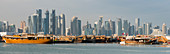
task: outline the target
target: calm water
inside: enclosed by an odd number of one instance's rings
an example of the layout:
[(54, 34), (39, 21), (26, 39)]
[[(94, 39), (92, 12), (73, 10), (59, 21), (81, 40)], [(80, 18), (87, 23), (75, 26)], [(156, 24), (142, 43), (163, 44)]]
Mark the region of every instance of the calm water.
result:
[(166, 47), (158, 47), (161, 45), (151, 45), (153, 46), (149, 45), (130, 45), (122, 46), (118, 44), (114, 43), (104, 44), (105, 43), (101, 44), (87, 43), (71, 44), (10, 44), (0, 43), (0, 54), (170, 54), (170, 48)]

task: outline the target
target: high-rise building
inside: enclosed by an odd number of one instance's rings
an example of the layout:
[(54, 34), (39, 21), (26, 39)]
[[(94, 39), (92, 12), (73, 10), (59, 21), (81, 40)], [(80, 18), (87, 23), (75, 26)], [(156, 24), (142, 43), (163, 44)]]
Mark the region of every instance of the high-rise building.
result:
[(128, 34), (129, 32), (128, 31), (129, 29), (128, 20), (124, 20), (123, 25), (124, 30), (123, 33)]
[(153, 32), (152, 27), (152, 23), (149, 23), (150, 30), (148, 31), (150, 31), (149, 34), (151, 34)]
[(9, 27), (9, 32), (16, 32), (16, 28), (14, 24), (10, 24)]
[(149, 29), (149, 23), (146, 24), (147, 28), (146, 26), (147, 30), (146, 28), (146, 34), (149, 35), (149, 31), (150, 27)]
[(56, 33), (57, 35), (61, 35), (61, 16), (58, 16), (56, 19)]
[(106, 36), (111, 36), (112, 35), (110, 25), (109, 21), (105, 21), (105, 26), (104, 27), (105, 29), (104, 30), (106, 31), (104, 32)]
[(28, 26), (25, 26), (23, 29), (23, 33), (28, 33)]
[(143, 35), (146, 35), (146, 24), (143, 24)]
[(131, 29), (130, 35), (135, 35), (135, 26), (133, 24), (131, 27), (130, 25), (130, 31)]
[(136, 35), (138, 32), (138, 28), (140, 25), (140, 19), (138, 18), (135, 19), (135, 23)]
[[(45, 22), (47, 22), (47, 18), (42, 18), (42, 32), (44, 32), (44, 36), (45, 35), (49, 33), (49, 32), (46, 30), (50, 27), (46, 25), (49, 25)], [(48, 28), (47, 29), (47, 27), (48, 27)]]
[(95, 22), (94, 25), (93, 35), (97, 35), (97, 23), (99, 22)]
[(72, 33), (70, 31), (72, 30), (70, 28), (66, 28), (66, 36), (70, 35)]
[(114, 35), (115, 33), (115, 21), (113, 21), (109, 19), (110, 27), (111, 31), (111, 35)]
[(41, 31), (42, 27), (41, 29), (42, 25), (41, 27), (42, 23), (41, 20), (42, 22), (42, 11), (43, 10), (39, 9), (37, 10), (36, 11), (37, 16), (38, 14), (37, 19), (37, 32), (41, 32)]
[(117, 18), (117, 23), (116, 28), (116, 32), (118, 36), (122, 36), (122, 22), (121, 18)]
[(22, 28), (18, 28), (18, 33), (23, 33), (23, 29)]
[(167, 35), (170, 35), (170, 28), (168, 28), (167, 31)]
[(78, 31), (77, 28), (78, 27), (77, 23), (78, 17), (73, 16), (71, 23), (71, 35), (77, 35), (78, 34), (77, 31)]
[(32, 34), (37, 34), (37, 21), (38, 15), (37, 14), (33, 14), (31, 19), (32, 25), (32, 30), (31, 28), (32, 33), (31, 31)]
[(85, 35), (93, 35), (93, 27), (92, 29), (91, 24), (88, 23), (88, 20), (87, 23), (84, 27), (83, 25), (83, 31), (85, 32), (81, 32)]
[(4, 25), (6, 25), (2, 20), (2, 32), (6, 32), (6, 26)]
[(128, 26), (128, 31), (127, 35), (130, 35), (131, 31), (131, 23), (129, 21)]
[(25, 21), (21, 21), (21, 27), (19, 27), (23, 29), (26, 25), (26, 22)]
[(46, 23), (46, 27), (45, 25), (46, 29), (45, 27), (46, 31), (43, 33), (48, 34), (49, 34), (49, 12), (48, 9), (45, 13), (46, 19), (47, 20), (43, 22)]
[(78, 35), (81, 35), (81, 20), (76, 21), (79, 23), (77, 23), (78, 25), (78, 29), (77, 27), (78, 31)]
[(61, 23), (60, 21), (61, 25), (61, 35), (64, 35), (64, 37), (66, 33), (65, 32), (66, 28), (65, 27), (65, 15), (63, 14), (60, 15), (61, 19)]
[(165, 23), (163, 23), (162, 27), (162, 31), (163, 35), (166, 35), (167, 33), (167, 28)]
[(81, 20), (78, 20), (78, 17), (73, 16), (71, 23), (71, 35), (75, 35), (76, 36), (81, 35)]
[(4, 31), (3, 30), (3, 26), (2, 28), (3, 23), (4, 22), (0, 21), (0, 32)]
[(52, 12), (51, 16), (49, 20), (49, 30), (50, 34), (55, 34), (55, 18), (56, 18), (55, 14), (55, 10), (52, 10)]
[(3, 21), (4, 25), (4, 32), (8, 32), (8, 28), (9, 30), (8, 25), (9, 27), (8, 21)]
[(146, 26), (146, 35), (150, 35), (152, 32), (152, 23), (147, 23)]
[(31, 16), (28, 16), (28, 33), (31, 34), (32, 30), (32, 23)]
[(143, 35), (143, 30), (141, 26), (139, 26), (138, 29), (138, 35)]
[(99, 35), (105, 35), (105, 31), (104, 24), (102, 24), (101, 29), (101, 34)]
[(97, 23), (97, 35), (102, 35), (102, 31), (103, 33), (102, 28), (103, 20), (103, 16), (101, 16), (100, 15), (99, 20)]

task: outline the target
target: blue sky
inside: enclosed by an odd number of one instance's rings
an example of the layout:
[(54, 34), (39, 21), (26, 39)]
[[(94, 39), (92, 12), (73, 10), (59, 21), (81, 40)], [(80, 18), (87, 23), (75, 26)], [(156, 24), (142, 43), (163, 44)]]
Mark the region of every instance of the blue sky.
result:
[(148, 22), (152, 22), (153, 26), (156, 25), (163, 26), (161, 25), (165, 22), (169, 27), (170, 13), (170, 0), (0, 0), (0, 20), (4, 20), (9, 21), (10, 24), (16, 24), (18, 28), (20, 25), (20, 21), (23, 20), (27, 21), (27, 17), (32, 14), (35, 13), (35, 10), (40, 8), (43, 9), (43, 17), (46, 10), (48, 10), (51, 12), (52, 8), (56, 10), (56, 14), (59, 15), (63, 12), (66, 16), (66, 20), (67, 28), (70, 24), (71, 18), (74, 16), (78, 16), (78, 18), (82, 20), (82, 24), (84, 25), (88, 19), (88, 21), (93, 24), (95, 24), (93, 23), (99, 19), (99, 16), (104, 16), (103, 20), (108, 20), (109, 18), (115, 21), (117, 17), (121, 17), (124, 21), (124, 19), (129, 20), (133, 25), (134, 23), (134, 21), (137, 17), (141, 19), (141, 23)]

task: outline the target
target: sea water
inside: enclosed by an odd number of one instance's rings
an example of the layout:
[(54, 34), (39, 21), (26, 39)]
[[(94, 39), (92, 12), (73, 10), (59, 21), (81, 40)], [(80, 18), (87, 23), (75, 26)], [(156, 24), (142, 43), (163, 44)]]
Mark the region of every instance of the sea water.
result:
[[(162, 47), (162, 45), (122, 45), (114, 43), (67, 43), (63, 44), (59, 43), (53, 44), (12, 44), (0, 43), (0, 54), (170, 54), (170, 48), (168, 47)], [(167, 44), (166, 46), (168, 46)]]

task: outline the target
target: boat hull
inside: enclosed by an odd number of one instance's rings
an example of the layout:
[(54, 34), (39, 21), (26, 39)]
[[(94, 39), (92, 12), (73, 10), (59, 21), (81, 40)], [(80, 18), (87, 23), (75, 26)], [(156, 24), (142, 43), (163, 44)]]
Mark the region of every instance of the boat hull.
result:
[(50, 39), (46, 40), (26, 40), (28, 39), (24, 40), (22, 40), (18, 39), (20, 40), (10, 39), (4, 39), (6, 43), (10, 43), (21, 44), (45, 44), (52, 43), (54, 41)]

